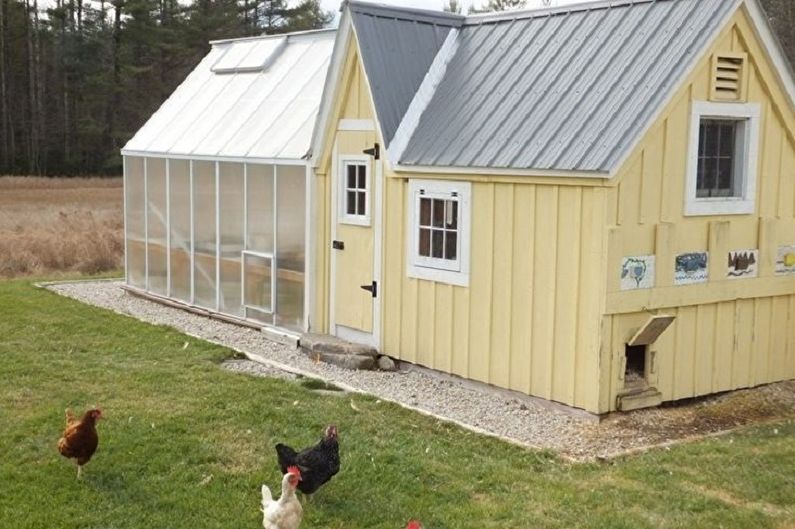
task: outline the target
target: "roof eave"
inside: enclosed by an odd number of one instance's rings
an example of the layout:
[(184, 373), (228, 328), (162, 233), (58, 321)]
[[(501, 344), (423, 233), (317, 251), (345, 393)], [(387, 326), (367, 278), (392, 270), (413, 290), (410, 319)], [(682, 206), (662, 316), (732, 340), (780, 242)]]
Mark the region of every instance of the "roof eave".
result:
[(233, 156), (210, 154), (177, 153), (121, 149), (121, 155), (123, 156), (183, 160), (208, 161), (212, 162), (216, 161), (221, 162), (262, 164), (279, 165), (307, 165), (307, 159), (300, 157), (266, 157), (238, 156)]
[(521, 168), (481, 167), (448, 166), (409, 165), (403, 164), (393, 164), (392, 168), (397, 173), (421, 173), (455, 175), (471, 175), (511, 177), (515, 176), (549, 178), (579, 178), (605, 181), (611, 178), (611, 173), (607, 171), (586, 171), (543, 169)]
[(329, 67), (323, 89), (320, 106), (317, 116), (307, 157), (314, 168), (318, 167), (320, 159), (323, 154), (323, 148), (327, 138), (326, 136), (327, 130), (336, 99), (340, 96), (340, 84), (348, 46), (351, 38), (352, 30), (351, 16), (345, 2), (341, 8), (342, 13), (339, 24)]
[(751, 21), (757, 37), (774, 66), (774, 70), (783, 87), (793, 111), (795, 112), (795, 72), (785, 53), (780, 41), (770, 23), (767, 15), (759, 0), (743, 0), (743, 6)]

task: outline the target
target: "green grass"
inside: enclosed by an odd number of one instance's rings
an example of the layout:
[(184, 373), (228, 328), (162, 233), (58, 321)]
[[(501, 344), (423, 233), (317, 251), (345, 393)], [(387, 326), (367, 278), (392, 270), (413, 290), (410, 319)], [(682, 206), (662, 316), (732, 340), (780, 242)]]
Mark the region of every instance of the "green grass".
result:
[(343, 391), (341, 388), (331, 383), (328, 383), (324, 381), (319, 379), (309, 378), (305, 378), (300, 380), (300, 385), (305, 388), (314, 390), (335, 391)]
[[(263, 482), (275, 487), (280, 479), (272, 446), (282, 440), (300, 447), (316, 441), (327, 422), (339, 425), (342, 448), (342, 471), (306, 508), (303, 528), (402, 529), (409, 518), (421, 518), (427, 529), (454, 528), (752, 528), (791, 527), (795, 518), (795, 421), (762, 426), (732, 435), (599, 464), (569, 464), (548, 453), (524, 450), (370, 398), (321, 394), (297, 382), (248, 377), (218, 369), (218, 363), (234, 352), (186, 336), (170, 328), (153, 326), (74, 302), (20, 281), (0, 282), (0, 523), (3, 528), (261, 528), (259, 487)], [(74, 466), (58, 454), (55, 445), (63, 426), (63, 410), (68, 406), (81, 408), (98, 403), (107, 417), (100, 424), (100, 445), (81, 482), (76, 482)], [(349, 406), (352, 397), (359, 412)]]

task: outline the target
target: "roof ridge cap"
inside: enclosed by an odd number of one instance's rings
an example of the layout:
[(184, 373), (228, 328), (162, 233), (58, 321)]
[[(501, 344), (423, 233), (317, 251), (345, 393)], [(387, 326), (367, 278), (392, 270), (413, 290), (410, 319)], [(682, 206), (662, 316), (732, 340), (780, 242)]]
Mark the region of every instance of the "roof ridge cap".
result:
[(381, 14), (390, 15), (407, 20), (414, 20), (418, 17), (425, 17), (438, 20), (439, 22), (448, 23), (451, 25), (457, 25), (463, 22), (467, 17), (459, 14), (435, 10), (392, 5), (378, 2), (373, 2), (358, 0), (345, 0), (341, 6), (341, 11), (347, 6), (352, 11), (375, 15)]
[(528, 8), (495, 12), (477, 13), (471, 14), (466, 16), (465, 25), (475, 25), (487, 22), (496, 22), (506, 20), (512, 20), (529, 18), (601, 9), (605, 9), (629, 6), (640, 4), (671, 1), (672, 2), (682, 0), (599, 0), (593, 1), (585, 0), (581, 0), (577, 3), (559, 6)]
[(212, 40), (208, 42), (212, 46), (220, 44), (224, 44), (260, 40), (266, 40), (284, 38), (290, 39), (292, 37), (297, 37), (308, 36), (316, 34), (337, 32), (337, 28), (323, 28), (321, 29), (307, 30), (275, 34), (267, 34), (244, 37), (238, 37), (223, 39)]

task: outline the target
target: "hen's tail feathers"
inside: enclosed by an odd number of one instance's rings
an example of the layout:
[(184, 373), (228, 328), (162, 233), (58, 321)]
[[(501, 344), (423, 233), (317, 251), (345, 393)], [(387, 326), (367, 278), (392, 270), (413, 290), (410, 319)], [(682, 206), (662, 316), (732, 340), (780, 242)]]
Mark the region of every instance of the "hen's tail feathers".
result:
[(59, 453), (65, 457), (70, 457), (70, 454), (66, 438), (62, 437), (63, 438), (60, 438), (57, 445)]
[(277, 454), (279, 463), (282, 473), (286, 473), (287, 467), (296, 465), (295, 459), (297, 455), (294, 449), (286, 445), (279, 443), (275, 447)]
[(264, 510), (268, 504), (269, 504), (273, 501), (272, 494), (270, 490), (267, 486), (263, 484), (261, 489), (262, 497), (262, 506)]

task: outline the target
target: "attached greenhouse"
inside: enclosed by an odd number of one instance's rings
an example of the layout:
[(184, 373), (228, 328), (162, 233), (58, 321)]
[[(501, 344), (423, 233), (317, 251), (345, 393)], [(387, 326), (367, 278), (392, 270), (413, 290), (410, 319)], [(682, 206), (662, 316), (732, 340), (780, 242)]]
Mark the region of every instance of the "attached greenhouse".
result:
[(309, 213), (311, 172), (307, 158), (333, 45), (335, 31), (320, 31), (213, 42), (211, 51), (180, 86), (124, 148), (126, 281), (130, 291), (256, 325), (302, 331), (308, 328)]

